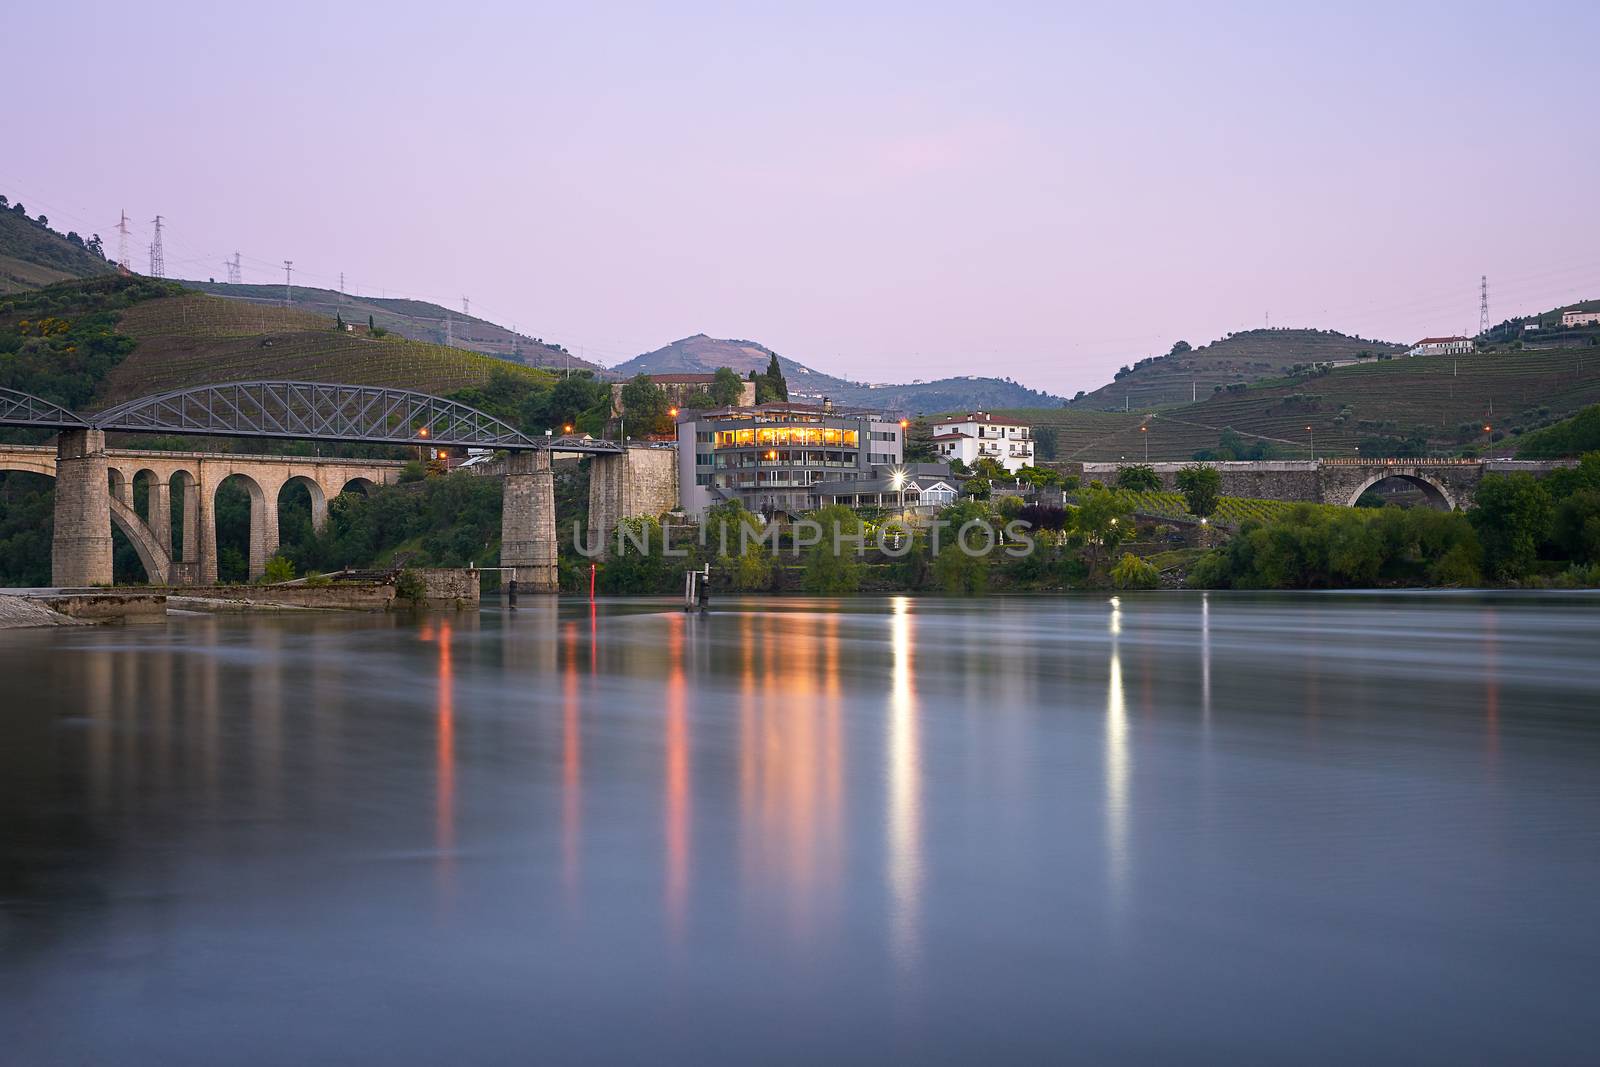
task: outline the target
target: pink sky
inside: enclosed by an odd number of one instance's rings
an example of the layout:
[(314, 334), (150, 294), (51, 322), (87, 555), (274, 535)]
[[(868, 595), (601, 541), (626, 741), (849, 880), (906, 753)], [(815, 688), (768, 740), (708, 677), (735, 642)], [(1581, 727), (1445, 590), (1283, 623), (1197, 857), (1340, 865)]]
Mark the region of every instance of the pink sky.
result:
[(1489, 275), (1493, 320), (1600, 295), (1600, 8), (1574, 3), (1337, 6), (1313, 13), (1278, 5), (814, 5), (785, 13), (754, 5), (34, 4), (7, 14), (7, 76), (12, 104), (0, 119), (0, 190), (63, 229), (101, 233), (112, 252), (119, 209), (136, 219), (137, 267), (155, 214), (166, 216), (168, 274), (222, 277), (224, 255), (243, 252), (246, 282), (282, 281), (281, 259), (294, 259), (298, 281), (436, 300), (564, 344), (608, 365), (694, 332), (755, 339), (821, 370), (871, 381), (985, 372), (1064, 394), (1101, 385), (1120, 363), (1261, 324), (1316, 326), (1396, 340), (1476, 329), (1478, 275)]

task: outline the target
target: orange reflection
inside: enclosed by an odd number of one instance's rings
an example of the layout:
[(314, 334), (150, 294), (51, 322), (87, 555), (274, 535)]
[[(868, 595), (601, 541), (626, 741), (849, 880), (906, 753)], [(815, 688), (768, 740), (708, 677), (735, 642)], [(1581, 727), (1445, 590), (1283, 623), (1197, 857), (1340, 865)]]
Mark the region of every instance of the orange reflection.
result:
[[(450, 622), (441, 620), (438, 629), (438, 694), (436, 720), (437, 742), (436, 848), (440, 857), (440, 872), (442, 887), (448, 889), (453, 874), (455, 831), (455, 781), (453, 690), (453, 671)], [(425, 624), (423, 630), (424, 640), (431, 639), (432, 625)]]
[(842, 851), (839, 832), (842, 779), (841, 707), (837, 618), (816, 615), (802, 620), (775, 615), (761, 615), (759, 634), (751, 615), (741, 619), (741, 691), (738, 724), (741, 872), (755, 890), (751, 901), (781, 901), (792, 937), (799, 944), (810, 944), (818, 909), (826, 906), (824, 892), (835, 892)]
[(686, 711), (687, 696), (683, 662), (684, 645), (683, 638), (684, 617), (680, 614), (669, 614), (669, 669), (666, 691), (665, 802), (666, 869), (665, 884), (665, 904), (671, 930), (675, 939), (682, 939), (689, 877), (690, 826), (689, 763)]

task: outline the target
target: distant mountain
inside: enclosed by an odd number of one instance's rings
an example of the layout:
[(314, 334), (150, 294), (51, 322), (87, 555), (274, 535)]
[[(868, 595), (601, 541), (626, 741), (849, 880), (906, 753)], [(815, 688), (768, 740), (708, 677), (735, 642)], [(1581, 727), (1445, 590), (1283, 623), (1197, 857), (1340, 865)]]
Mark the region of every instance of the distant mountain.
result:
[[(942, 411), (956, 408), (1049, 406), (1060, 403), (1060, 399), (1005, 379), (977, 376), (951, 378), (906, 384), (868, 384), (835, 377), (780, 355), (779, 359), (793, 400), (814, 403), (826, 398), (838, 404), (909, 413)], [(612, 367), (611, 374), (626, 378), (636, 374), (709, 373), (720, 367), (730, 367), (745, 377), (751, 371), (765, 371), (773, 350), (754, 341), (718, 339), (699, 333)]]
[(1286, 376), (1297, 368), (1321, 363), (1340, 363), (1402, 351), (1404, 345), (1349, 336), (1330, 330), (1279, 328), (1238, 332), (1194, 350), (1182, 343), (1167, 355), (1141, 360), (1122, 369), (1111, 384), (1073, 398), (1070, 406), (1095, 410), (1146, 410), (1204, 400), (1219, 387)]
[(60, 234), (49, 227), (43, 215), (36, 219), (27, 217), (24, 204), (6, 204), (0, 210), (0, 293), (18, 292), (68, 280), (112, 273), (116, 269), (89, 249), (86, 238), (75, 233)]
[[(559, 345), (516, 332), (483, 319), (449, 311), (438, 305), (422, 301), (393, 298), (358, 297), (325, 289), (293, 286), (290, 307), (332, 319), (341, 315), (346, 321), (365, 326), (370, 315), (373, 324), (409, 339), (474, 351), (534, 367), (560, 369), (603, 371), (599, 365), (576, 357)], [(227, 284), (210, 281), (184, 281), (183, 285), (215, 295), (268, 307), (284, 308), (284, 286), (276, 285)]]

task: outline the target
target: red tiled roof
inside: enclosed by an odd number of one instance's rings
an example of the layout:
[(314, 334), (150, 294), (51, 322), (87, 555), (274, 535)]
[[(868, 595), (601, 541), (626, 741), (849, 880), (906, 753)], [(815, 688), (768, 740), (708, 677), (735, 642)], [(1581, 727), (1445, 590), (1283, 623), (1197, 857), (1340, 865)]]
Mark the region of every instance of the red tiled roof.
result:
[(959, 432), (954, 432), (940, 435), (935, 435), (930, 439), (934, 441), (962, 439), (971, 439), (971, 435)]
[(1468, 338), (1461, 336), (1448, 336), (1446, 337), (1428, 337), (1416, 342), (1416, 345), (1439, 344), (1443, 343), (1468, 341)]

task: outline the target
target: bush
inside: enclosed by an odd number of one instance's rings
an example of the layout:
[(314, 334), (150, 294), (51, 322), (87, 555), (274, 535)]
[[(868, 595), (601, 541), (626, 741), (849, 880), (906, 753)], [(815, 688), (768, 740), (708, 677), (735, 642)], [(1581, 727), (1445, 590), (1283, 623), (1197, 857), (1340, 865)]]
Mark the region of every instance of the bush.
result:
[(399, 572), (395, 580), (396, 596), (414, 603), (425, 598), (425, 586), (420, 575), (411, 569), (407, 568)]
[(1159, 584), (1160, 572), (1154, 565), (1130, 553), (1124, 555), (1111, 572), (1111, 579), (1114, 586), (1119, 589), (1155, 589)]
[(1136, 492), (1157, 491), (1161, 489), (1160, 479), (1153, 467), (1143, 464), (1135, 464), (1119, 468), (1116, 483), (1117, 488)]
[(296, 571), (292, 561), (280, 555), (275, 555), (266, 561), (263, 574), (260, 579), (261, 584), (276, 584), (291, 581), (296, 577)]

